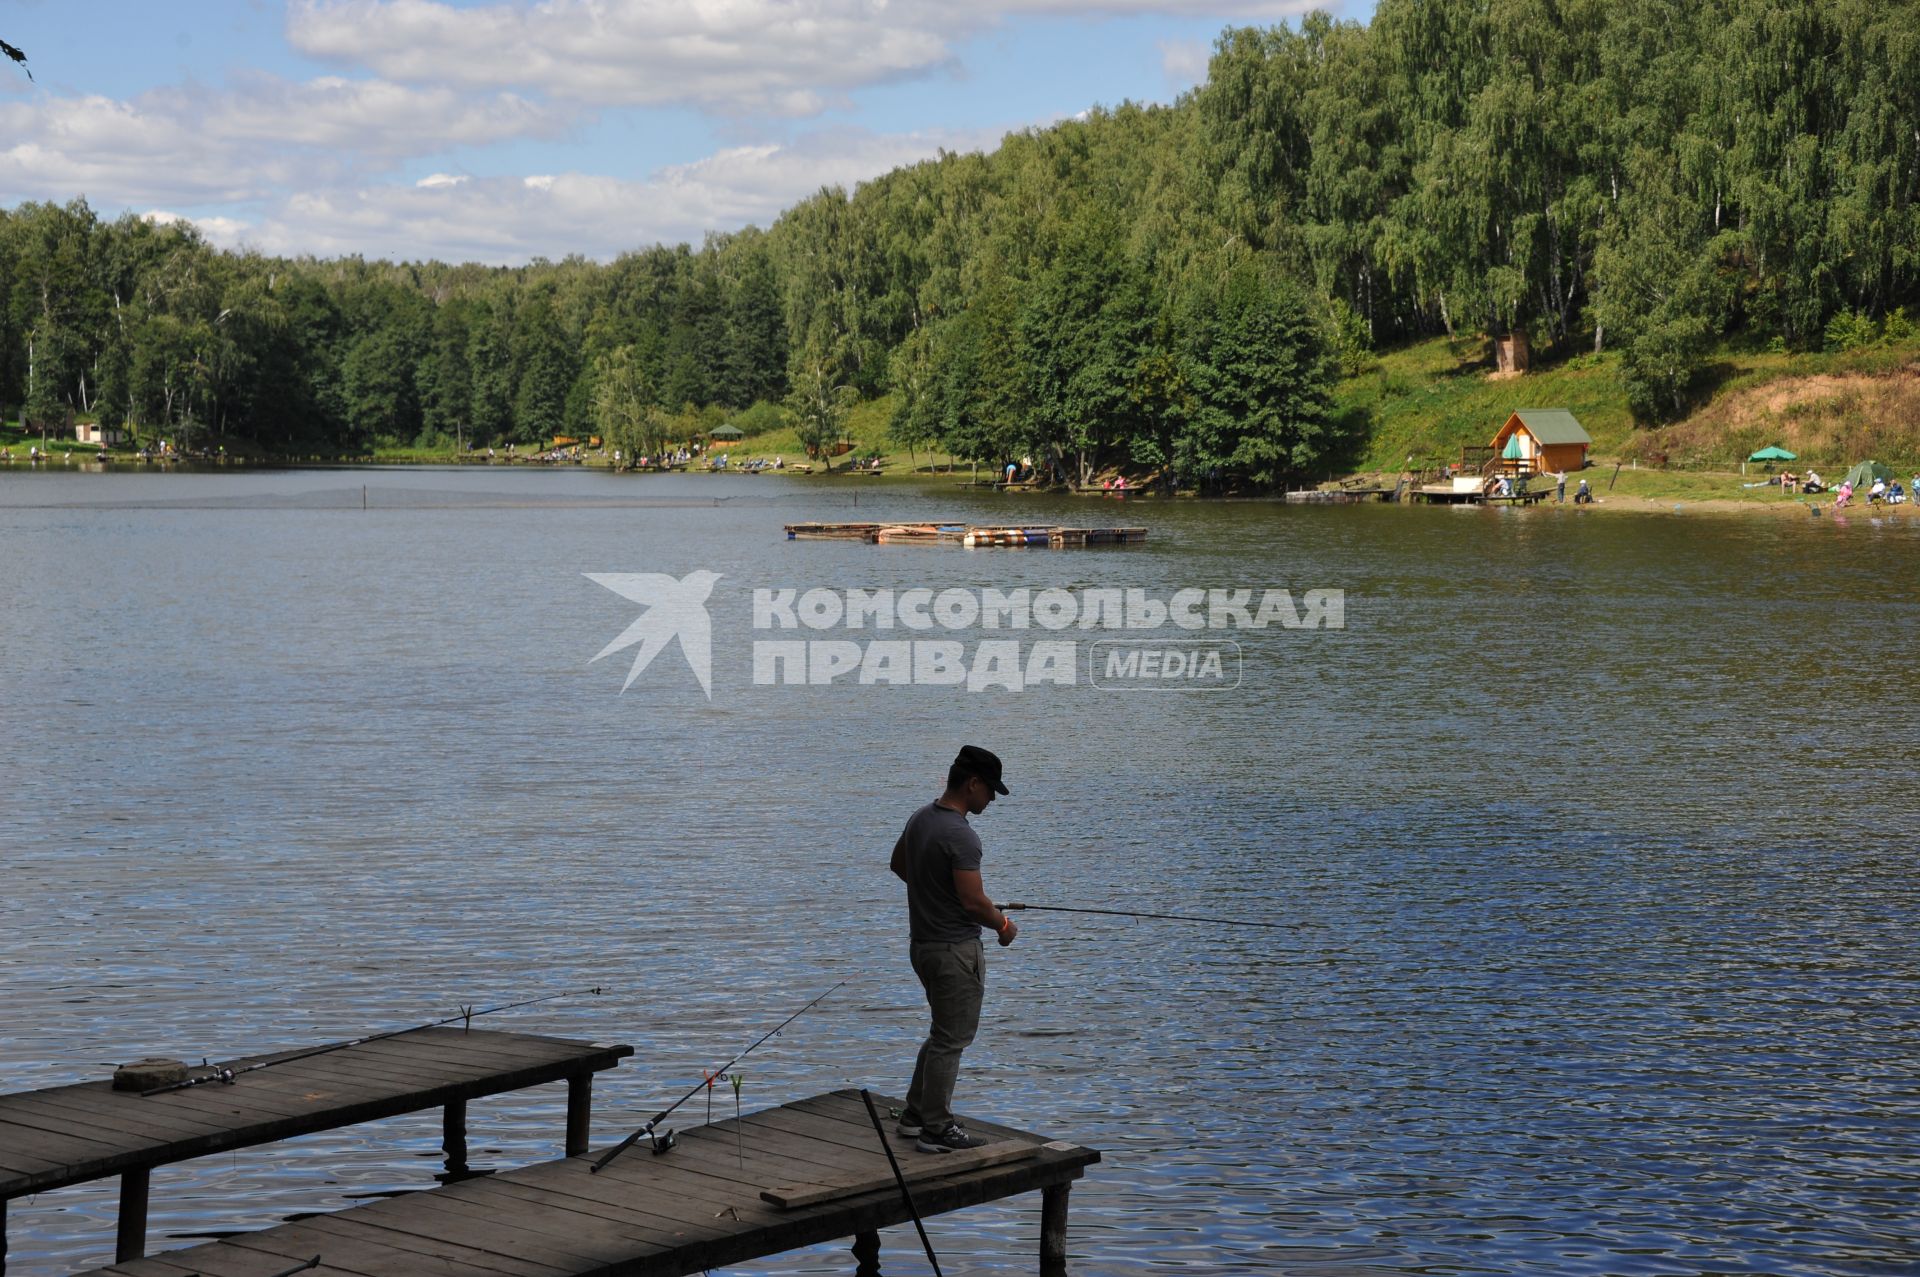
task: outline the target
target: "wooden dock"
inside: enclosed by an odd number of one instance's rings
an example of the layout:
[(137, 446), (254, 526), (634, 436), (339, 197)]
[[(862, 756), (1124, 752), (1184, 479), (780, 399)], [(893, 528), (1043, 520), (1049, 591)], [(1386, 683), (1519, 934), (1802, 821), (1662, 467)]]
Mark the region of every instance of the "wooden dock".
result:
[[(116, 1254), (123, 1261), (143, 1254), (151, 1169), (157, 1166), (427, 1109), (442, 1108), (449, 1149), (464, 1148), (466, 1103), (472, 1099), (564, 1080), (569, 1086), (564, 1145), (569, 1154), (585, 1150), (589, 1135), (592, 1075), (632, 1054), (632, 1047), (499, 1032), (429, 1028), (315, 1054), (242, 1074), (230, 1085), (217, 1082), (149, 1097), (99, 1081), (0, 1097), (0, 1272), (4, 1272), (6, 1202), (16, 1198), (117, 1175), (122, 1183)], [(233, 1068), (299, 1054), (301, 1050), (234, 1061)]]
[(830, 523), (826, 522), (803, 522), (784, 526), (787, 540), (817, 539), (856, 540), (867, 541), (872, 539), (883, 525), (871, 522)]
[(902, 524), (813, 522), (784, 525), (787, 540), (857, 540), (872, 544), (916, 544), (957, 543), (972, 548), (997, 547), (1066, 548), (1134, 544), (1145, 542), (1149, 531), (1143, 527), (1069, 527), (1046, 524), (1020, 525), (977, 525), (954, 520)]
[[(95, 1271), (95, 1277), (271, 1277), (317, 1256), (316, 1277), (411, 1277), (424, 1271), (454, 1277), (628, 1277), (694, 1273), (849, 1236), (862, 1273), (878, 1272), (879, 1231), (910, 1218), (858, 1092), (840, 1091), (680, 1132), (676, 1148), (656, 1156), (642, 1142), (593, 1174), (591, 1156), (577, 1156), (394, 1198)], [(1068, 1191), (1100, 1153), (1070, 1143), (969, 1118), (968, 1128), (995, 1139), (983, 1149), (944, 1155), (921, 1154), (887, 1124), (886, 1133), (923, 1218), (1030, 1191), (1041, 1191), (1040, 1270), (1064, 1273)]]

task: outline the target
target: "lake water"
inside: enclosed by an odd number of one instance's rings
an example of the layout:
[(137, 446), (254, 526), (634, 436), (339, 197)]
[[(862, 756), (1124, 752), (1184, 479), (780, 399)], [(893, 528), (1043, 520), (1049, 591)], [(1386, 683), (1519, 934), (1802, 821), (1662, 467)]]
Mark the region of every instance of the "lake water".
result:
[[(789, 478), (390, 469), (161, 475), (0, 473), (0, 784), (0, 996), (5, 1090), (66, 1084), (147, 1053), (200, 1059), (345, 1038), (585, 984), (610, 990), (492, 1018), (487, 1026), (634, 1043), (637, 1055), (597, 1084), (595, 1143), (609, 1143), (835, 980), (848, 986), (743, 1063), (749, 1109), (853, 1084), (901, 1092), (924, 1021), (886, 851), (963, 741), (998, 750), (1014, 793), (978, 820), (997, 899), (1273, 920), (1280, 931), (1028, 913), (1016, 946), (992, 951), (987, 1020), (963, 1072), (958, 1107), (1104, 1151), (1073, 1195), (1070, 1244), (1077, 1273), (1869, 1274), (1920, 1271), (1920, 873), (1915, 870), (1920, 517), (1777, 519), (1671, 514), (1096, 502)], [(1343, 589), (1346, 628), (1235, 630), (1245, 667), (1236, 691), (1129, 692), (1074, 686), (755, 685), (753, 615), (753, 589)], [(434, 1182), (440, 1127), (431, 1113), (156, 1172), (153, 1248)], [(784, 541), (787, 521), (945, 517), (1146, 524), (1145, 547), (1052, 552)], [(621, 694), (632, 651), (590, 662), (641, 610), (582, 574), (713, 570), (711, 700), (673, 647)], [(111, 1260), (114, 1182), (11, 1203), (9, 1272), (46, 1275)], [(1038, 1197), (941, 1216), (929, 1229), (948, 1272), (1031, 1272)], [(473, 1162), (502, 1168), (559, 1155), (561, 1088), (474, 1104)], [(850, 1273), (842, 1245), (733, 1272)], [(889, 1271), (923, 1271), (911, 1230), (884, 1237)]]

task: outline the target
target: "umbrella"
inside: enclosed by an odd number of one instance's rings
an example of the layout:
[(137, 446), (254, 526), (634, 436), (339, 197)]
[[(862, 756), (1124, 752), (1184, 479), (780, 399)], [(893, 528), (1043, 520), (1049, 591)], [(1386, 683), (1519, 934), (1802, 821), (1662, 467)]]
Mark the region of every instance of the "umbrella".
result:
[(1797, 459), (1797, 455), (1776, 445), (1771, 445), (1755, 452), (1749, 456), (1748, 461), (1789, 461)]
[(1507, 444), (1502, 454), (1503, 459), (1514, 460), (1523, 458), (1524, 453), (1518, 432), (1510, 436)]

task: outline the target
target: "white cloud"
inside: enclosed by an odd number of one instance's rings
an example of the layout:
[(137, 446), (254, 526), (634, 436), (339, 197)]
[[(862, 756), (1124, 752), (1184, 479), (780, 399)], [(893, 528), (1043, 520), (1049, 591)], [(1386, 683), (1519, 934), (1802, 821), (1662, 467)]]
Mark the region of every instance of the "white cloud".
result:
[(1171, 86), (1182, 91), (1198, 84), (1206, 78), (1211, 57), (1211, 49), (1195, 41), (1175, 40), (1158, 40), (1156, 45), (1160, 52), (1163, 72)]
[(227, 245), (237, 242), (248, 231), (248, 224), (233, 218), (214, 216), (190, 217), (164, 210), (151, 210), (139, 215), (141, 220), (161, 226), (183, 223), (192, 224), (217, 245)]
[(975, 150), (997, 143), (998, 131), (883, 135), (853, 128), (814, 133), (791, 145), (767, 144), (737, 147), (636, 180), (572, 173), (371, 186), (341, 186), (303, 192), (274, 205), (262, 220), (242, 232), (199, 223), (213, 241), (227, 247), (250, 246), (270, 253), (333, 256), (357, 253), (379, 257), (517, 264), (536, 256), (558, 258), (574, 252), (603, 260), (657, 243), (699, 242), (707, 231), (770, 224), (784, 209), (829, 183), (849, 187), (900, 166), (931, 157), (939, 150)]
[(555, 136), (566, 128), (568, 114), (509, 94), (475, 97), (444, 88), (412, 88), (385, 83), (327, 78), (301, 83), (253, 75), (222, 92), (189, 87), (154, 90), (131, 100), (41, 95), (25, 102), (0, 104), (0, 135), (10, 142), (0, 153), (0, 188), (18, 198), (68, 199), (81, 194), (102, 205), (228, 203), (258, 200), (301, 183), (339, 180), (352, 169), (382, 169), (406, 157), (515, 138)]
[(519, 86), (564, 99), (608, 105), (690, 104), (718, 114), (809, 116), (842, 102), (854, 89), (928, 75), (953, 65), (954, 45), (1015, 14), (1032, 13), (1088, 18), (1147, 14), (1278, 19), (1311, 8), (1310, 0), (1031, 0), (700, 0), (522, 0), (458, 8), (441, 0), (294, 0), (288, 9), (288, 39), (307, 55), (371, 69), (390, 80), (481, 88)]

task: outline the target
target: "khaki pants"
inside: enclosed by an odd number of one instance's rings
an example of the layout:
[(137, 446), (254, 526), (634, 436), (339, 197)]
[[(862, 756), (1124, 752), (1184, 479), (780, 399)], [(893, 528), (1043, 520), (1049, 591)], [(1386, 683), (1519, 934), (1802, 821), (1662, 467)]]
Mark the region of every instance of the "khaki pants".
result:
[(927, 1130), (939, 1131), (954, 1120), (951, 1105), (962, 1053), (975, 1038), (984, 998), (986, 977), (983, 948), (978, 938), (954, 943), (915, 943), (910, 948), (912, 966), (924, 987), (931, 1013), (931, 1028), (917, 1055), (912, 1081), (906, 1097), (906, 1117), (918, 1117)]

